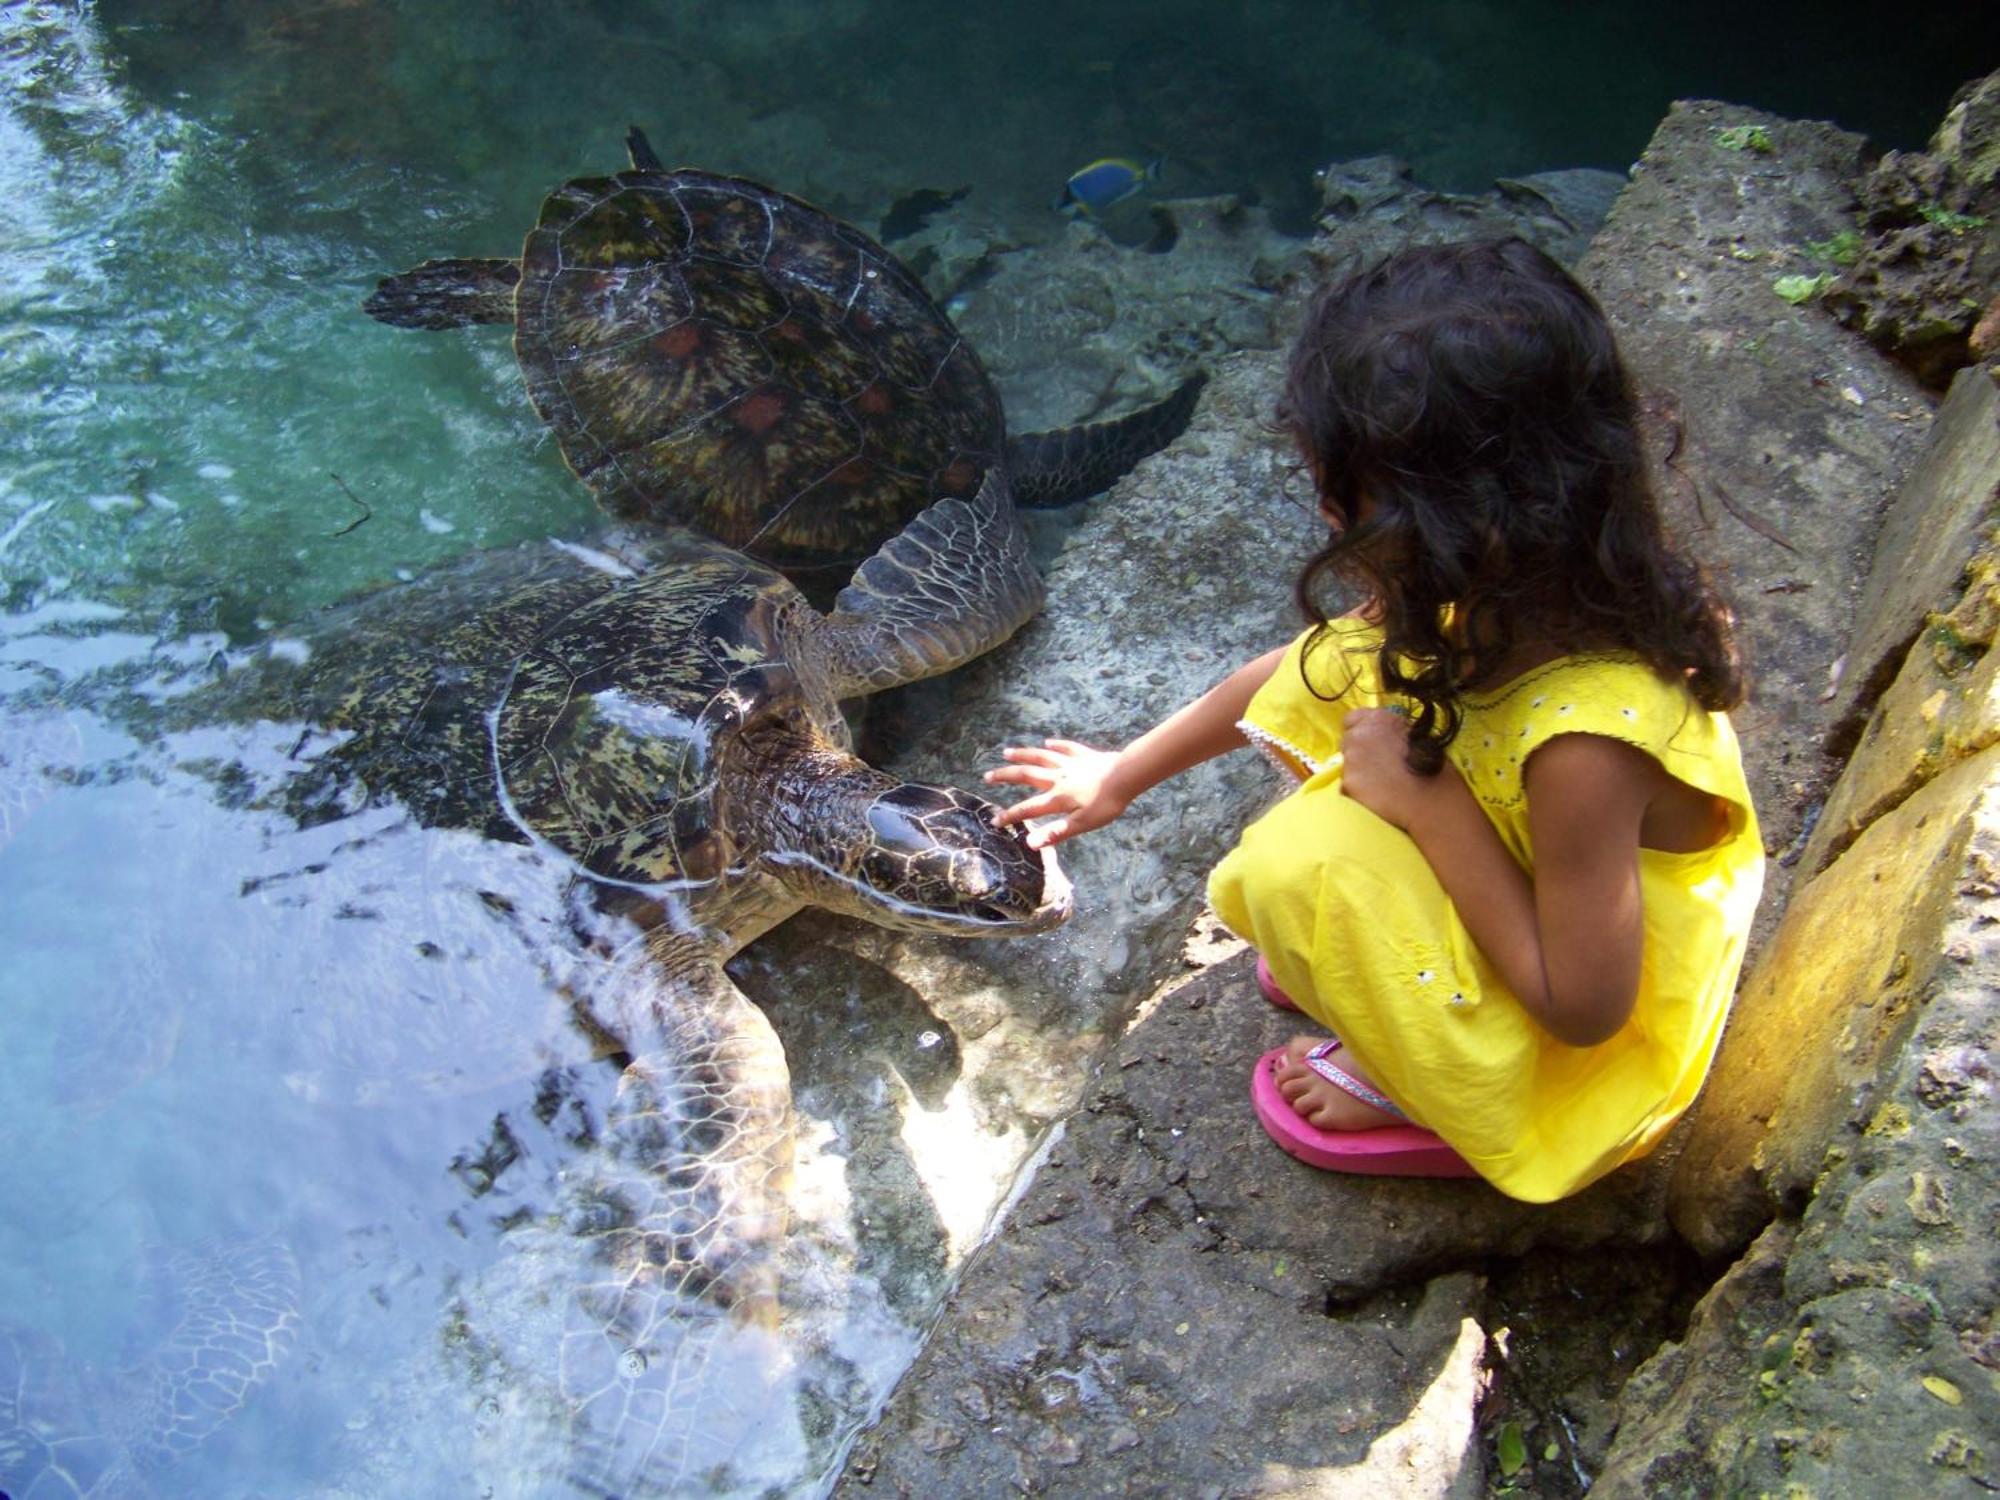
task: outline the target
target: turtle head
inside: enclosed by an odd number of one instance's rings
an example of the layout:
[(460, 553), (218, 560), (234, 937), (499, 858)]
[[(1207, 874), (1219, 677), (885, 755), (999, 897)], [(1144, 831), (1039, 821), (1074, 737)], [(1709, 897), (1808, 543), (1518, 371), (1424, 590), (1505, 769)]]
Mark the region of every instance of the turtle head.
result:
[(854, 789), (844, 848), (836, 858), (787, 861), (794, 872), (804, 871), (813, 900), (885, 926), (966, 936), (1006, 936), (1046, 930), (1068, 918), (1072, 891), (1051, 850), (1031, 850), (1020, 829), (996, 827), (997, 804), (950, 787), (894, 781), (875, 772), (872, 786)]

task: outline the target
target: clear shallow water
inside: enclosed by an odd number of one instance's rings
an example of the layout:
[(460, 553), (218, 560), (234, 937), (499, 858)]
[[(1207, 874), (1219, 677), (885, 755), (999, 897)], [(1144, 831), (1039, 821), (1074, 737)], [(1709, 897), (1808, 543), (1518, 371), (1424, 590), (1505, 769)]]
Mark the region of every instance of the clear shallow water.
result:
[[(644, 122), (668, 156), (760, 176), (871, 224), (909, 189), (966, 185), (1027, 238), (1054, 231), (1047, 205), (1068, 170), (1104, 152), (1165, 153), (1172, 192), (1251, 191), (1296, 216), (1324, 160), (1391, 149), (1446, 186), (1549, 166), (1625, 164), (1673, 94), (1720, 93), (1917, 142), (1944, 104), (1967, 44), (1941, 23), (1866, 39), (1823, 8), (1720, 22), (1698, 10), (1578, 17), (1571, 6), (1253, 4), (1217, 30), (1212, 6), (954, 8), (871, 3), (419, 7), (355, 4), (0, 6), (0, 453), (0, 1059), (0, 1312), (43, 1419), (130, 1476), (109, 1494), (575, 1494), (553, 1367), (576, 1250), (557, 1226), (616, 1078), (560, 998), (590, 962), (567, 937), (566, 873), (532, 852), (369, 815), (303, 830), (214, 772), (232, 761), (279, 776), (299, 726), (161, 727), (153, 706), (328, 602), (486, 546), (590, 532), (595, 513), (528, 409), (504, 337), (417, 337), (376, 327), (355, 310), (376, 275), (435, 253), (505, 253), (561, 176), (615, 166), (624, 123)], [(896, 1147), (875, 1116), (924, 1083), (908, 1049), (867, 1087), (807, 1089), (783, 1335), (689, 1322), (657, 1451), (632, 1460), (620, 1493), (808, 1491), (913, 1349), (953, 1253), (918, 1185), (899, 1203), (856, 1200), (841, 1158)], [(241, 1378), (174, 1458), (149, 1457), (147, 1397), (192, 1350)], [(814, 1029), (815, 1046), (873, 1046), (861, 1020)], [(908, 1220), (892, 1252), (870, 1221)]]

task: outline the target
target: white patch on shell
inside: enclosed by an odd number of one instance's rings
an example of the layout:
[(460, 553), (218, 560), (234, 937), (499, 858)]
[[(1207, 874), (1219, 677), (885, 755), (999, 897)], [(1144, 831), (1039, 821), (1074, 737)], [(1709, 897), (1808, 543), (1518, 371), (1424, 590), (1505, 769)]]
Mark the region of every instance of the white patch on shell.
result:
[(694, 739), (695, 722), (656, 701), (634, 697), (614, 687), (600, 690), (590, 700), (596, 713), (614, 726), (640, 738), (684, 741)]
[(572, 542), (551, 538), (550, 545), (596, 571), (618, 578), (630, 578), (639, 576), (635, 570), (609, 553)]

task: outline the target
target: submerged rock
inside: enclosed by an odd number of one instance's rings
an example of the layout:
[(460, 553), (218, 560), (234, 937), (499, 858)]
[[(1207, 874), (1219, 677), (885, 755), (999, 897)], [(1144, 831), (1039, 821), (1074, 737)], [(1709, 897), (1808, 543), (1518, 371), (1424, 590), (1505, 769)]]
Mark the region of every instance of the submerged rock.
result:
[(1319, 172), (1322, 199), (1315, 259), (1322, 274), (1334, 274), (1407, 245), (1517, 235), (1537, 244), (1564, 263), (1577, 261), (1626, 183), (1622, 175), (1598, 169), (1567, 169), (1498, 180), (1493, 190), (1480, 194), (1454, 193), (1429, 188), (1416, 180), (1407, 161), (1386, 155), (1334, 163)]

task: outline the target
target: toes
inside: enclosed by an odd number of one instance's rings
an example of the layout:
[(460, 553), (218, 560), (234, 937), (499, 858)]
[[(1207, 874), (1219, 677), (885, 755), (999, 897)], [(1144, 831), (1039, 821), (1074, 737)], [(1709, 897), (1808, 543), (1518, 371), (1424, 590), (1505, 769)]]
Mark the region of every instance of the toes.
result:
[(1327, 1038), (1308, 1035), (1300, 1035), (1292, 1038), (1285, 1044), (1285, 1056), (1289, 1063), (1295, 1066), (1303, 1066), (1304, 1060), (1309, 1052)]

